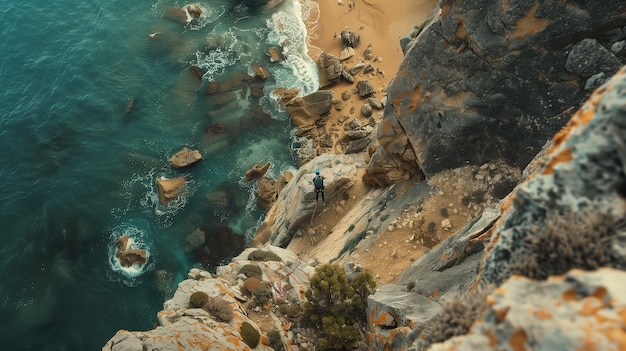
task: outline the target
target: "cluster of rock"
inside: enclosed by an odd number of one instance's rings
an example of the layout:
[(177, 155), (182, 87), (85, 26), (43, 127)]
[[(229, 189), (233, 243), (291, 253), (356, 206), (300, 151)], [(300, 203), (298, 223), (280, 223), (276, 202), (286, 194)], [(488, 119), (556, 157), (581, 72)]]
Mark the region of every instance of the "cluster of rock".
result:
[[(268, 245), (264, 250), (246, 249), (227, 266), (220, 266), (217, 270), (217, 277), (198, 269), (193, 269), (188, 273), (188, 278), (180, 283), (172, 298), (165, 302), (163, 310), (157, 313), (157, 326), (152, 330), (143, 332), (119, 331), (104, 345), (103, 350), (110, 351), (128, 351), (184, 349), (189, 350), (272, 350), (280, 348), (288, 350), (301, 350), (297, 336), (290, 329), (290, 320), (298, 315), (303, 299), (302, 292), (308, 289), (308, 280), (315, 270), (290, 251)], [(249, 313), (265, 314), (267, 322), (260, 325), (248, 317)], [(259, 303), (258, 298), (262, 296), (267, 297), (266, 302)], [(199, 303), (198, 295), (206, 300)]]
[[(293, 145), (295, 159), (301, 165), (317, 156), (340, 148), (344, 154), (362, 152), (373, 141), (373, 128), (376, 124), (375, 120), (371, 118), (374, 110), (383, 111), (385, 101), (375, 97), (376, 91), (367, 79), (358, 80), (352, 90), (343, 92), (340, 100), (335, 98), (333, 92), (325, 89), (342, 81), (354, 84), (356, 75), (385, 74), (368, 61), (378, 61), (383, 59), (371, 55), (372, 47), (370, 43), (357, 63), (348, 68), (347, 63), (355, 54), (354, 49), (360, 44), (360, 38), (358, 34), (345, 29), (340, 33), (344, 48), (339, 56), (328, 53), (322, 53), (317, 61), (321, 90), (303, 97), (297, 97), (297, 91), (277, 91), (289, 115), (292, 122), (296, 128), (295, 135), (300, 141)], [(328, 124), (328, 115), (332, 107), (339, 113), (345, 108), (345, 102), (356, 94), (364, 102), (358, 112), (354, 106), (350, 108), (349, 113), (341, 116), (338, 121), (339, 126), (343, 125), (346, 133), (340, 133), (336, 126)], [(370, 118), (369, 127), (362, 128), (344, 124), (354, 113), (359, 117)], [(357, 117), (349, 122), (359, 123)]]
[[(160, 177), (156, 179), (157, 191), (160, 204), (165, 206), (171, 201), (177, 199), (187, 179), (184, 177), (178, 177), (170, 178)], [(173, 155), (169, 162), (172, 167), (177, 168), (183, 168), (192, 165), (203, 158), (198, 150), (191, 150), (185, 147)]]

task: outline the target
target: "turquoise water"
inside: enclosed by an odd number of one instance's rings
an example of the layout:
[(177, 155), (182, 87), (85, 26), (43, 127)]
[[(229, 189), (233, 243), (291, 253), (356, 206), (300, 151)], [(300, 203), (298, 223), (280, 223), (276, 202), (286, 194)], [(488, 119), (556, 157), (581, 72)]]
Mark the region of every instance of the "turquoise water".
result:
[[(154, 327), (156, 313), (191, 267), (211, 265), (185, 250), (185, 238), (199, 226), (210, 232), (227, 225), (248, 241), (265, 212), (256, 205), (254, 184), (247, 183), (242, 175), (255, 163), (272, 161), (271, 176), (295, 167), (288, 151), (290, 128), (284, 112), (279, 111), (270, 93), (276, 87), (298, 87), (304, 95), (317, 89), (314, 63), (306, 57), (299, 5), (289, 0), (273, 11), (254, 10), (234, 1), (216, 0), (196, 3), (203, 7), (203, 17), (185, 25), (162, 16), (169, 7), (182, 8), (186, 3), (175, 1), (131, 1), (26, 0), (20, 1), (0, 1), (0, 80), (2, 87), (0, 110), (0, 267), (0, 340), (6, 350), (98, 350), (118, 329), (145, 330)], [(222, 106), (204, 94), (209, 81), (230, 81), (234, 72), (248, 72), (258, 62), (271, 69), (272, 78), (264, 82), (264, 96), (255, 99), (244, 86), (238, 87), (235, 101)], [(148, 250), (148, 264), (142, 269), (121, 270), (113, 256), (113, 244), (120, 235), (130, 235), (137, 246)], [(157, 201), (155, 179), (183, 175), (189, 180), (179, 200), (162, 207)], [(166, 161), (184, 146), (200, 150), (205, 158), (190, 168), (179, 170), (171, 168)], [(264, 50), (281, 42), (290, 46), (286, 62), (271, 64)], [(228, 194), (228, 203), (211, 201), (206, 196), (222, 189)], [(219, 123), (227, 132), (208, 138), (204, 129)], [(191, 64), (207, 70), (202, 83), (188, 71)], [(247, 116), (259, 105), (272, 117), (256, 119)], [(135, 100), (134, 107), (127, 113), (129, 100)], [(149, 33), (160, 33), (150, 40)]]

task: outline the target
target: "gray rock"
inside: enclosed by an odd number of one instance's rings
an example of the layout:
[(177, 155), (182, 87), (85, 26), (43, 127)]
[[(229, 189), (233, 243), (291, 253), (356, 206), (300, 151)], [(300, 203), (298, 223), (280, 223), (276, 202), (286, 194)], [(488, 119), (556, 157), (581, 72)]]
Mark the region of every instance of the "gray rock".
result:
[(330, 85), (338, 82), (340, 78), (343, 68), (340, 59), (336, 56), (331, 54), (323, 53), (319, 56), (317, 63), (318, 70), (320, 77), (320, 89)]
[(368, 146), (371, 141), (369, 138), (363, 138), (361, 139), (353, 140), (349, 141), (345, 149), (345, 153), (347, 154), (356, 153), (363, 151)]
[(440, 305), (421, 295), (406, 290), (406, 286), (389, 284), (377, 288), (376, 293), (368, 297), (368, 309), (367, 313), (368, 327), (368, 333), (378, 336), (371, 339), (372, 344), (370, 350), (383, 350), (387, 349), (398, 350), (404, 349), (418, 338), (427, 321), (439, 313), (441, 309)]
[(372, 52), (372, 46), (373, 45), (369, 44), (368, 45), (364, 51), (363, 54), (363, 58), (366, 60), (371, 60), (373, 58), (371, 54)]
[(379, 100), (375, 98), (369, 98), (368, 97), (367, 102), (372, 108), (379, 110), (382, 110), (384, 107), (383, 103)]
[(356, 64), (350, 69), (350, 73), (353, 75), (357, 74), (358, 73), (365, 67), (365, 63), (361, 62), (360, 62)]
[(360, 38), (358, 34), (350, 31), (348, 29), (344, 29), (341, 33), (341, 37), (343, 44), (347, 47), (356, 48), (360, 42)]
[(368, 64), (364, 67), (363, 72), (364, 73), (369, 73), (374, 71), (375, 69), (375, 68), (372, 64)]
[(342, 70), (341, 75), (341, 79), (342, 79), (350, 83), (350, 84), (354, 83), (354, 78), (348, 71), (344, 70)]
[(342, 61), (347, 60), (355, 55), (354, 49), (352, 47), (346, 46), (341, 52), (339, 57), (341, 62)]
[(371, 84), (366, 80), (361, 80), (357, 82), (357, 86), (358, 92), (360, 97), (368, 97), (370, 96), (375, 92)]
[(565, 66), (567, 70), (584, 78), (588, 78), (594, 74), (603, 73), (607, 76), (612, 76), (621, 66), (621, 62), (608, 50), (595, 39), (584, 39), (575, 45), (567, 57)]
[[(406, 45), (404, 59), (388, 89), (390, 108), (386, 108), (377, 139), (385, 156), (371, 158), (379, 161), (392, 160), (386, 167), (397, 167), (399, 171), (414, 170), (430, 177), (444, 169), (454, 169), (466, 164), (480, 165), (491, 159), (504, 158), (508, 164), (523, 169), (537, 153), (544, 143), (563, 127), (568, 119), (590, 92), (584, 89), (587, 78), (598, 72), (591, 69), (586, 77), (575, 76), (565, 68), (564, 61), (579, 41), (590, 33), (602, 33), (624, 26), (626, 15), (623, 3), (596, 0), (574, 3), (542, 3), (535, 1), (517, 2), (505, 11), (493, 1), (477, 0), (445, 3), (441, 13), (435, 8), (432, 17)], [(614, 56), (601, 54), (600, 67), (615, 68)], [(521, 27), (516, 24), (527, 19), (531, 9), (536, 9), (534, 26)], [(374, 164), (370, 172), (380, 174), (381, 164)], [(577, 61), (572, 67), (589, 67)], [(459, 31), (459, 23), (463, 23), (463, 31)], [(375, 182), (384, 185), (383, 178)]]
[[(588, 341), (593, 339), (593, 347), (599, 350), (619, 350), (621, 340), (613, 337), (607, 330), (621, 330), (623, 323), (618, 314), (626, 309), (626, 298), (623, 292), (626, 287), (626, 272), (605, 268), (592, 272), (573, 270), (563, 276), (554, 277), (547, 281), (540, 282), (517, 276), (510, 278), (503, 286), (488, 297), (489, 304), (485, 314), (480, 316), (467, 335), (455, 337), (443, 343), (432, 345), (430, 351), (458, 350), (482, 350), (491, 351), (509, 349), (515, 349), (512, 345), (523, 347), (532, 340), (532, 350), (552, 350), (559, 351), (588, 349)], [(599, 324), (598, 319), (604, 321)]]
[(370, 104), (366, 103), (361, 108), (361, 115), (364, 117), (369, 118), (372, 114), (372, 107)]

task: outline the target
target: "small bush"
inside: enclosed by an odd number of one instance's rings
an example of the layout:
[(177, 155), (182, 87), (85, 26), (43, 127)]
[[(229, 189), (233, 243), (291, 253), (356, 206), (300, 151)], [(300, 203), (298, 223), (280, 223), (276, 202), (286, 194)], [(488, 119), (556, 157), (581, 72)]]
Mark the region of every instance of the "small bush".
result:
[(256, 305), (261, 306), (268, 302), (273, 299), (272, 298), (272, 293), (269, 287), (261, 287), (254, 290), (253, 293), (254, 300)]
[(434, 343), (442, 342), (455, 336), (466, 335), (473, 323), (479, 318), (487, 308), (487, 296), (492, 289), (479, 288), (460, 298), (446, 303), (438, 315), (431, 319), (424, 332), (425, 338), (424, 337), (425, 348)]
[(190, 307), (193, 308), (202, 308), (205, 306), (209, 299), (208, 295), (204, 292), (198, 291), (199, 292), (195, 292), (190, 296), (189, 303)]
[(305, 295), (308, 301), (304, 303), (304, 321), (311, 323), (321, 330), (322, 334), (319, 343), (321, 350), (350, 350), (360, 339), (360, 334), (358, 330), (359, 323), (365, 324), (366, 302), (367, 297), (375, 290), (375, 283), (369, 273), (359, 273), (352, 281), (348, 280), (343, 267), (331, 264), (325, 264), (316, 268), (316, 274), (311, 277), (310, 282), (311, 289), (306, 291)]
[(242, 266), (238, 273), (239, 274), (243, 274), (247, 277), (254, 277), (260, 279), (261, 279), (262, 275), (262, 271), (261, 268), (256, 265), (249, 264)]
[(252, 252), (248, 255), (248, 260), (253, 261), (282, 261), (280, 257), (274, 253), (269, 251), (256, 250)]
[(205, 309), (219, 321), (224, 322), (228, 322), (232, 320), (233, 316), (233, 309), (231, 305), (225, 300), (218, 298), (210, 298), (206, 305), (205, 304)]
[(301, 316), (303, 311), (301, 307), (299, 305), (293, 304), (283, 304), (279, 306), (278, 310), (280, 314), (292, 320), (297, 318)]
[(279, 330), (276, 329), (272, 329), (271, 331), (267, 333), (271, 348), (276, 351), (284, 351), (285, 349), (284, 345), (281, 338)]
[(248, 322), (243, 322), (241, 326), (240, 333), (243, 340), (249, 347), (253, 349), (257, 347), (259, 343), (260, 338), (260, 334), (254, 326)]
[(246, 279), (241, 288), (242, 293), (247, 296), (253, 296), (253, 292), (258, 289), (261, 288), (266, 287), (266, 286), (260, 279), (253, 277)]

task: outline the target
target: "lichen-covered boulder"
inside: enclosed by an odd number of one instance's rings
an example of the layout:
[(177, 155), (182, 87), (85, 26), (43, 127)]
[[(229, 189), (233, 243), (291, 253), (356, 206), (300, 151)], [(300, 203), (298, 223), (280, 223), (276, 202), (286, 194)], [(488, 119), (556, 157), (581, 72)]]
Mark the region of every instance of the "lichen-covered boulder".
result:
[[(575, 2), (544, 1), (500, 2), (477, 0), (440, 2), (440, 6), (405, 46), (405, 56), (388, 90), (388, 104), (384, 111), (384, 121), (379, 125), (378, 140), (381, 146), (377, 153), (386, 153), (387, 157), (373, 157), (373, 162), (366, 172), (372, 185), (388, 185), (392, 179), (406, 179), (411, 169), (419, 170), (429, 177), (445, 169), (453, 169), (468, 164), (477, 166), (498, 158), (521, 169), (537, 154), (545, 142), (563, 126), (596, 85), (600, 76), (611, 77), (623, 62), (609, 49), (621, 39), (610, 34), (626, 26), (626, 3), (618, 1), (607, 2), (602, 0)], [(386, 159), (404, 176), (386, 176), (382, 171), (388, 167), (379, 163)], [(598, 34), (610, 38), (606, 41), (594, 41)]]

